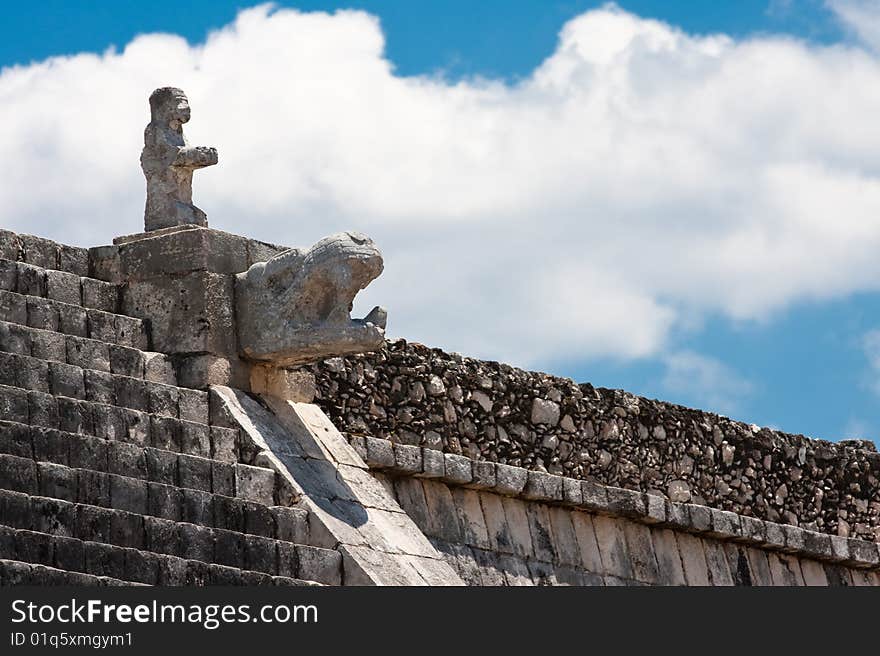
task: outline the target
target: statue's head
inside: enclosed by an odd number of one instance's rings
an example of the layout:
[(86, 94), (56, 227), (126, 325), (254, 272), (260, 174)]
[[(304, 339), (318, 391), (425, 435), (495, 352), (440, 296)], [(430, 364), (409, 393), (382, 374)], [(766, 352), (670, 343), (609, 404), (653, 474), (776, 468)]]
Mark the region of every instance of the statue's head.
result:
[(172, 87), (164, 87), (154, 90), (149, 99), (151, 114), (151, 121), (155, 123), (168, 124), (174, 123), (183, 124), (190, 120), (191, 113), (189, 103), (185, 94), (181, 89)]

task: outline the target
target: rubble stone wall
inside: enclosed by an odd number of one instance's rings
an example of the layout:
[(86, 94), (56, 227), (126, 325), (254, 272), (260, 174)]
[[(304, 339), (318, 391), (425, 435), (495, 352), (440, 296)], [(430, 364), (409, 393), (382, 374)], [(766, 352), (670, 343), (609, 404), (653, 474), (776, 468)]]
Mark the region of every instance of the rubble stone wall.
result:
[(880, 541), (880, 456), (870, 442), (848, 441), (834, 443), (745, 424), (718, 415), (645, 398), (493, 362), (482, 361), (399, 340), (372, 354), (329, 359), (310, 367), (316, 377), (317, 403), (347, 436), (367, 435), (493, 462), (660, 495), (678, 502), (688, 502), (831, 534)]

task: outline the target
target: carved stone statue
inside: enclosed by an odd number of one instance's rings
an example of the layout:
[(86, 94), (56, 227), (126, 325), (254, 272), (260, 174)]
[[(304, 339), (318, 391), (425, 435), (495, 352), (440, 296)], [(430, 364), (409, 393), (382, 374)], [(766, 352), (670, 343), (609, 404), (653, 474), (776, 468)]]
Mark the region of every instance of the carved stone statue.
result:
[(189, 147), (183, 134), (182, 125), (190, 120), (190, 108), (187, 97), (182, 90), (171, 87), (163, 87), (155, 90), (150, 97), (151, 120), (144, 132), (144, 148), (141, 155), (141, 165), (147, 181), (147, 196), (145, 212), (145, 232), (167, 227), (192, 224), (207, 226), (206, 214), (192, 204), (192, 176), (195, 169), (218, 164), (217, 149), (210, 147)]
[(241, 353), (247, 358), (280, 366), (297, 365), (333, 356), (377, 350), (383, 343), (387, 312), (378, 306), (363, 319), (351, 319), (352, 302), (355, 295), (383, 271), (383, 258), (371, 239), (358, 233), (344, 232), (322, 239), (308, 250), (290, 249), (265, 262), (255, 264), (237, 276), (236, 296), (238, 336)]

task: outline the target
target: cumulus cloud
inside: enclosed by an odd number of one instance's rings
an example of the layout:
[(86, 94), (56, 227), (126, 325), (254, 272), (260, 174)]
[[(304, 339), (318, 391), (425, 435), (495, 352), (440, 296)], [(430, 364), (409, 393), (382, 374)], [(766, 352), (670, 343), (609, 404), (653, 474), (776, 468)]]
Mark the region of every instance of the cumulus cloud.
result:
[(741, 403), (754, 392), (754, 385), (725, 364), (713, 358), (689, 351), (681, 351), (662, 358), (667, 370), (661, 383), (667, 391), (675, 395), (683, 395), (698, 402), (709, 410), (729, 415), (738, 409)]
[(880, 47), (880, 0), (826, 0), (826, 6), (837, 16), (841, 23), (866, 44), (876, 49)]
[(144, 188), (138, 161), (150, 90), (169, 83), (186, 89), (194, 111), (186, 130), (192, 143), (218, 146), (221, 164), (196, 174), (195, 197), (214, 227), (291, 245), (306, 245), (337, 229), (357, 229), (373, 235), (386, 255), (386, 273), (365, 292), (355, 311), (380, 303), (390, 307), (390, 333), (472, 354), (529, 365), (567, 358), (652, 356), (669, 349), (671, 335), (711, 314), (762, 321), (796, 302), (878, 289), (880, 277), (880, 59), (860, 46), (818, 47), (779, 36), (737, 41), (722, 35), (698, 37), (610, 6), (585, 13), (563, 25), (555, 51), (521, 82), (396, 75), (377, 18), (362, 12), (304, 13), (261, 6), (241, 12), (234, 22), (195, 46), (166, 33), (140, 36), (119, 50), (57, 58), (0, 72), (0, 154), (4, 162), (0, 199), (0, 225), (75, 243), (93, 245), (140, 228)]

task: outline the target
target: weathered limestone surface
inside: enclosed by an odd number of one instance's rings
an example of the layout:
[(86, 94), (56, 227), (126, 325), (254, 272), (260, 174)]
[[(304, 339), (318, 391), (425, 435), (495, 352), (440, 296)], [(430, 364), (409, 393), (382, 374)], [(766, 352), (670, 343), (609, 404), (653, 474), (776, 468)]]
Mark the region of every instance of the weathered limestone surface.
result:
[(880, 456), (869, 441), (828, 442), (749, 425), (714, 414), (638, 397), (621, 391), (576, 384), (570, 380), (469, 358), (397, 339), (372, 354), (330, 358), (307, 368), (316, 375), (316, 401), (340, 429), (350, 436), (366, 435), (482, 460), (645, 492), (680, 502), (688, 502), (835, 535), (880, 541)]
[[(552, 495), (521, 492), (509, 497), (497, 487), (476, 492), (445, 476), (433, 481), (418, 477), (396, 466), (385, 466), (379, 477), (388, 479), (401, 506), (468, 585), (586, 585), (593, 586), (646, 585), (733, 586), (876, 585), (880, 580), (874, 554), (879, 553), (877, 544), (842, 538), (837, 555), (821, 545), (823, 534), (752, 520), (762, 525), (762, 531), (745, 531), (738, 515), (734, 524), (724, 513), (703, 507), (671, 502), (650, 495), (636, 494), (644, 503), (620, 503), (629, 491), (607, 487), (603, 502), (597, 505), (595, 492), (588, 504), (557, 499)], [(754, 536), (771, 534), (777, 530), (791, 534), (774, 545)], [(852, 550), (865, 550), (860, 560), (853, 560)]]
[(255, 461), (276, 471), (286, 483), (286, 497), (309, 512), (311, 536), (323, 535), (321, 546), (338, 550), (342, 555), (344, 584), (353, 585), (461, 585), (462, 581), (431, 544), (382, 483), (370, 473), (365, 462), (315, 405), (266, 398), (271, 412), (244, 393), (228, 388), (216, 387), (212, 390), (221, 401), (230, 417), (237, 422), (257, 453)]
[(239, 340), (243, 356), (258, 361), (269, 361), (276, 365), (290, 365), (313, 361), (325, 357), (374, 350), (384, 343), (385, 311), (377, 306), (363, 319), (351, 320), (350, 313), (354, 296), (380, 274), (383, 268), (382, 257), (372, 240), (362, 234), (345, 232), (323, 239), (307, 250), (291, 249), (265, 262), (252, 265), (245, 274), (239, 275), (236, 293), (237, 301)]
[(182, 125), (190, 120), (191, 113), (188, 99), (181, 89), (164, 87), (155, 90), (150, 97), (151, 120), (144, 132), (144, 148), (141, 155), (141, 164), (147, 183), (147, 195), (145, 211), (145, 230), (149, 231), (173, 226), (193, 224), (207, 226), (206, 214), (192, 203), (192, 176), (194, 170), (217, 164), (218, 159), (216, 149), (209, 147), (192, 147), (188, 145), (182, 130)]

